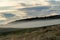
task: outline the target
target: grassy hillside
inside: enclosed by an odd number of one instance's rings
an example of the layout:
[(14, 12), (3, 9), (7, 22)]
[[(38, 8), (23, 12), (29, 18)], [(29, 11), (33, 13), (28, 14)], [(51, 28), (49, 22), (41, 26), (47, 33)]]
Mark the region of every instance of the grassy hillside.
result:
[(8, 32), (0, 33), (0, 40), (59, 40), (60, 38), (60, 25), (53, 25), (51, 26), (38, 28), (32, 28), (28, 29), (30, 28), (26, 29), (18, 30)]

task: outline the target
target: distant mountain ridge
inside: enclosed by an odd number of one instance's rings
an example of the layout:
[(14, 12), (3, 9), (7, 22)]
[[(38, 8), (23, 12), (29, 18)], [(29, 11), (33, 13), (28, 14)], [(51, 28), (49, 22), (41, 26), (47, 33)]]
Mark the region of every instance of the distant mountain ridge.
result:
[(52, 15), (54, 16), (49, 16), (41, 17), (37, 17), (29, 18), (18, 20), (17, 20), (10, 23), (19, 22), (24, 21), (22, 22), (27, 21), (39, 20), (48, 20), (52, 19), (50, 20), (55, 19), (60, 19), (60, 15)]

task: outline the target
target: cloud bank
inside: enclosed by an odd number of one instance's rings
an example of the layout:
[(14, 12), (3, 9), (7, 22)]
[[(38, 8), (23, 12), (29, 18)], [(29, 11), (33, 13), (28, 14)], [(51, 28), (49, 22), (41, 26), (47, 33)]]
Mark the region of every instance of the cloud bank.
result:
[[(56, 13), (56, 14), (60, 14), (60, 1), (58, 0), (59, 1), (55, 0), (53, 1), (51, 0), (0, 0), (0, 20), (1, 22), (6, 23), (16, 20), (28, 18), (39, 16), (38, 17), (49, 15)], [(58, 7), (57, 5), (58, 3)], [(2, 20), (3, 20), (4, 21), (2, 21)]]

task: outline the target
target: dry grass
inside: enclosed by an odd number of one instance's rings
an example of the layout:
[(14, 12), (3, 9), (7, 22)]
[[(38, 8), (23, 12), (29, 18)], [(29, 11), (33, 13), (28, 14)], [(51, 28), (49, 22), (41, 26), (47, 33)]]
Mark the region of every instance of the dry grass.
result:
[(10, 32), (8, 32), (0, 34), (0, 40), (60, 40), (60, 25), (55, 25), (46, 27), (36, 28), (32, 28), (28, 29), (18, 30)]

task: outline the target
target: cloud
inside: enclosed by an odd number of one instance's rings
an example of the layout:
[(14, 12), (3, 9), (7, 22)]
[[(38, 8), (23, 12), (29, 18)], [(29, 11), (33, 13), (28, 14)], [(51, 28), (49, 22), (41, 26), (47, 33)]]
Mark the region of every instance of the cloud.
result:
[[(5, 2), (1, 2), (2, 5), (0, 5), (0, 13), (1, 15), (0, 16), (1, 16), (0, 18), (2, 19), (0, 19), (0, 22), (1, 20), (4, 20), (5, 23), (11, 22), (16, 20), (19, 20), (19, 19), (25, 19), (26, 18), (36, 17), (37, 15), (38, 17), (45, 16), (45, 15), (49, 15), (53, 13), (57, 13), (57, 14), (60, 14), (60, 10), (59, 9), (60, 9), (60, 6), (57, 7), (57, 6), (54, 6), (52, 7), (52, 6), (50, 6), (50, 3), (51, 5), (53, 4), (51, 2), (49, 2), (47, 0), (18, 0), (18, 1), (17, 0), (12, 0), (13, 1), (9, 0), (10, 1), (6, 0)], [(8, 1), (8, 2), (7, 1)], [(16, 1), (17, 1), (17, 2)], [(5, 4), (5, 5), (4, 5)]]
[[(24, 4), (25, 5), (37, 6), (40, 5), (41, 6), (45, 6), (50, 5), (48, 4), (50, 3), (45, 0), (24, 0), (26, 1), (22, 0), (4, 0), (6, 1), (3, 0), (1, 1), (0, 2), (0, 7), (3, 6), (16, 6), (20, 3), (25, 3)], [(22, 4), (22, 5), (23, 5), (23, 4)]]
[(0, 2), (0, 7), (7, 6), (16, 6), (17, 4), (17, 2)]
[(41, 5), (44, 6), (49, 6), (51, 4), (45, 0), (40, 0)]
[(0, 15), (0, 20), (7, 20), (7, 19), (1, 16)]
[(0, 20), (7, 20), (7, 18), (3, 17), (0, 13)]
[(60, 6), (52, 6), (54, 7), (48, 6), (35, 6), (37, 7), (32, 7), (28, 8), (18, 9), (21, 11), (25, 11), (26, 12), (28, 16), (35, 16), (33, 17), (40, 16), (38, 17), (49, 15), (53, 13), (55, 13), (60, 14), (60, 9), (59, 11), (60, 7)]
[(27, 0), (23, 1), (24, 3), (29, 5), (36, 6), (40, 5), (41, 6), (46, 6), (50, 5), (48, 1), (47, 3), (47, 0)]
[[(14, 11), (12, 12), (8, 12), (0, 13), (1, 14), (0, 17), (0, 22), (1, 20), (0, 24), (6, 24), (13, 21), (17, 20), (24, 19), (28, 17), (26, 13), (21, 11)], [(3, 20), (3, 21), (2, 22), (2, 20)]]
[(16, 15), (9, 13), (4, 13), (3, 15), (4, 17), (9, 19), (14, 17)]
[(52, 13), (48, 15), (45, 16), (49, 16), (60, 15), (58, 13)]
[[(50, 6), (38, 6), (36, 7), (32, 7), (28, 8), (18, 9), (20, 11), (25, 11), (25, 14), (26, 12), (28, 16), (35, 16), (35, 17), (39, 15), (40, 14), (44, 14), (46, 11), (44, 10), (47, 10), (51, 8)], [(42, 15), (40, 15), (40, 16), (41, 16)]]
[(20, 19), (26, 18), (27, 17), (27, 13), (24, 12), (26, 11), (12, 11), (14, 12), (10, 12), (19, 18)]
[(37, 6), (49, 6), (50, 3), (45, 0), (24, 0), (26, 1), (22, 0), (17, 0), (19, 1), (15, 0), (5, 0), (7, 1), (2, 0), (1, 2), (0, 0), (0, 12), (11, 11), (16, 10), (20, 8), (24, 8)]
[(52, 5), (56, 6), (60, 6), (60, 0), (48, 0), (48, 2)]

